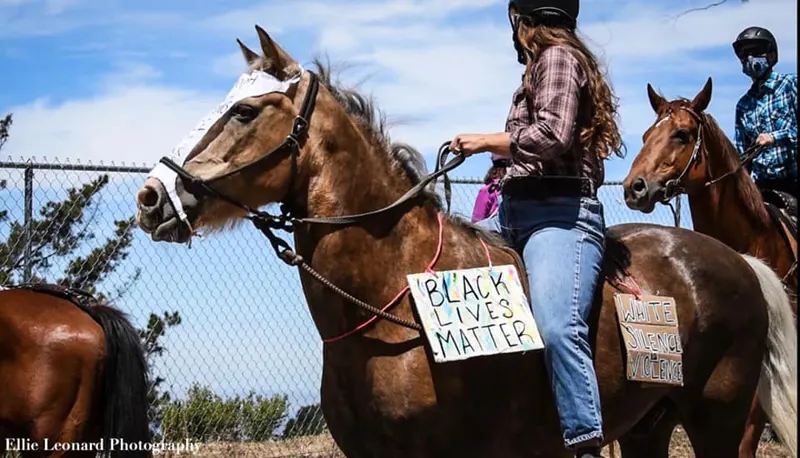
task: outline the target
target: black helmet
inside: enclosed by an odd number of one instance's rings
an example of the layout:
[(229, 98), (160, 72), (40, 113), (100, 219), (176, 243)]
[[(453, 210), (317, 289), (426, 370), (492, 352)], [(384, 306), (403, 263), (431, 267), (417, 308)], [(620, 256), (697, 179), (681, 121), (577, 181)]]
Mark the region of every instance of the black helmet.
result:
[(545, 24), (565, 27), (571, 30), (575, 30), (579, 13), (579, 0), (509, 0), (509, 20), (512, 26), (512, 36), (515, 48), (518, 55), (518, 63), (525, 64), (524, 51), (517, 37), (517, 25), (511, 16), (510, 11), (512, 6), (519, 15), (525, 16), (530, 18), (534, 24)]
[(774, 66), (778, 60), (778, 53), (777, 44), (774, 35), (768, 30), (761, 27), (753, 26), (745, 29), (739, 34), (733, 44), (733, 48), (736, 55), (741, 61), (749, 55), (767, 55), (769, 65)]
[(537, 19), (546, 20), (550, 19), (563, 21), (570, 28), (575, 28), (579, 14), (579, 0), (509, 0), (509, 8), (513, 6), (519, 14), (532, 17), (535, 21)]

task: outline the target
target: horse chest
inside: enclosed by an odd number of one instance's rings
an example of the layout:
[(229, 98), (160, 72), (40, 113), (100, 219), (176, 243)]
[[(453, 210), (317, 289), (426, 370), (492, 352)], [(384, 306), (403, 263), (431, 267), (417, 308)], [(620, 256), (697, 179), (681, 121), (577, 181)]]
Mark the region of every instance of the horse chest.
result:
[(366, 385), (371, 401), (373, 413), (377, 417), (393, 421), (405, 418), (411, 418), (421, 414), (425, 411), (436, 406), (436, 397), (433, 386), (429, 384), (430, 378), (430, 372), (428, 366), (424, 364), (424, 356), (413, 351), (404, 355), (372, 358), (366, 365)]

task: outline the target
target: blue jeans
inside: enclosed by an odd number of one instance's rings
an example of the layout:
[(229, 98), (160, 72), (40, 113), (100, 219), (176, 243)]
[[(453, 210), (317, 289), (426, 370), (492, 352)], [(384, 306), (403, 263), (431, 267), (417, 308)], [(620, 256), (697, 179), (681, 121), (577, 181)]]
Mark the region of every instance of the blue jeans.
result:
[(595, 198), (559, 197), (543, 201), (521, 200), (506, 197), (501, 203), (499, 211), (494, 217), (478, 222), (479, 226), (500, 233), (522, 256), (528, 275), (532, 311), (545, 344), (544, 355), (549, 377), (560, 419), (565, 445), (569, 448), (592, 439), (603, 440), (600, 398), (588, 337), (589, 329), (587, 322), (600, 276), (605, 238), (605, 226), (603, 204)]

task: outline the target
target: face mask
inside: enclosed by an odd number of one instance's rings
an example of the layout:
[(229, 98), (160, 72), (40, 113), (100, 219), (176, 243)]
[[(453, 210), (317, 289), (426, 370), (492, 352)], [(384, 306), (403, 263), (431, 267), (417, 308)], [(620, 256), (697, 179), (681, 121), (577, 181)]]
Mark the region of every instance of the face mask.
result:
[(753, 79), (757, 79), (763, 76), (769, 70), (767, 59), (765, 56), (748, 56), (746, 60), (743, 63), (743, 73), (747, 75)]

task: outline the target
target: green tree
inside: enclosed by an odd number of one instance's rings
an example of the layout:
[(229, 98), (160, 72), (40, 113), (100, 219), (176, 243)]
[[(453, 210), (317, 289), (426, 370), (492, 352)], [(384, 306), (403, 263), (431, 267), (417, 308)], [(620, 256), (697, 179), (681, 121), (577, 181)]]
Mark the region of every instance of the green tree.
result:
[(162, 316), (151, 313), (146, 327), (138, 331), (143, 342), (148, 363), (150, 388), (148, 395), (148, 415), (151, 427), (151, 431), (156, 439), (160, 439), (165, 407), (171, 402), (170, 392), (162, 390), (162, 385), (166, 380), (153, 372), (154, 362), (157, 358), (161, 357), (166, 350), (161, 341), (165, 335), (168, 328), (181, 324), (181, 318), (178, 312), (164, 312)]
[(163, 437), (167, 441), (181, 441), (187, 439), (200, 442), (223, 441), (267, 441), (276, 438), (279, 426), (285, 420), (288, 407), (287, 396), (264, 397), (250, 393), (245, 397), (222, 398), (209, 388), (195, 383), (189, 389), (185, 400), (171, 400), (163, 409), (163, 420), (161, 424)]
[(2, 149), (8, 138), (11, 125), (12, 125), (12, 114), (8, 113), (0, 122), (0, 149)]
[[(9, 134), (9, 130), (12, 123), (12, 114), (7, 114), (0, 122), (0, 151), (8, 139)], [(0, 222), (7, 217), (7, 210), (0, 210)], [(0, 192), (6, 188), (6, 180), (0, 178)]]
[[(79, 251), (86, 243), (97, 238), (92, 227), (98, 223), (99, 212), (97, 204), (98, 196), (109, 182), (109, 175), (100, 176), (78, 187), (69, 188), (64, 199), (46, 202), (26, 225), (26, 221), (11, 221), (7, 209), (0, 213), (0, 224), (8, 227), (5, 240), (0, 240), (0, 285), (13, 285), (23, 282), (23, 271), (27, 269), (32, 275), (30, 280), (34, 282), (46, 281), (83, 289), (97, 295), (99, 299), (109, 300), (109, 295), (98, 290), (99, 284), (117, 270), (121, 262), (127, 258), (133, 238), (134, 216), (114, 222), (114, 231), (101, 245), (82, 255)], [(0, 149), (9, 137), (12, 118), (10, 114), (0, 121)], [(140, 270), (136, 269), (115, 293), (119, 297), (139, 278)], [(3, 179), (0, 189), (6, 189), (7, 183)]]
[(301, 407), (293, 418), (289, 419), (286, 425), (282, 436), (285, 439), (302, 436), (310, 436), (322, 434), (326, 429), (326, 423), (321, 408), (320, 404), (314, 404)]
[[(12, 220), (6, 210), (0, 211), (0, 228), (5, 237), (0, 239), (0, 287), (23, 283), (26, 266), (30, 273), (32, 282), (48, 282), (83, 289), (92, 293), (100, 300), (114, 301), (122, 297), (139, 278), (141, 271), (137, 268), (112, 291), (101, 291), (103, 281), (119, 273), (118, 269), (127, 258), (132, 245), (135, 222), (134, 216), (113, 222), (114, 228), (102, 243), (87, 252), (82, 248), (97, 238), (95, 231), (100, 213), (97, 202), (109, 181), (109, 175), (102, 175), (84, 184), (67, 190), (64, 199), (45, 202), (26, 227), (25, 221)], [(150, 420), (154, 428), (158, 427), (162, 418), (161, 409), (169, 400), (169, 394), (160, 388), (165, 379), (152, 373), (153, 362), (165, 352), (162, 342), (167, 329), (181, 323), (179, 312), (164, 312), (160, 315), (152, 313), (144, 329), (138, 329), (145, 349), (150, 371)], [(0, 120), (0, 150), (7, 140), (12, 122), (12, 114)], [(6, 180), (0, 180), (0, 191), (6, 189)]]

